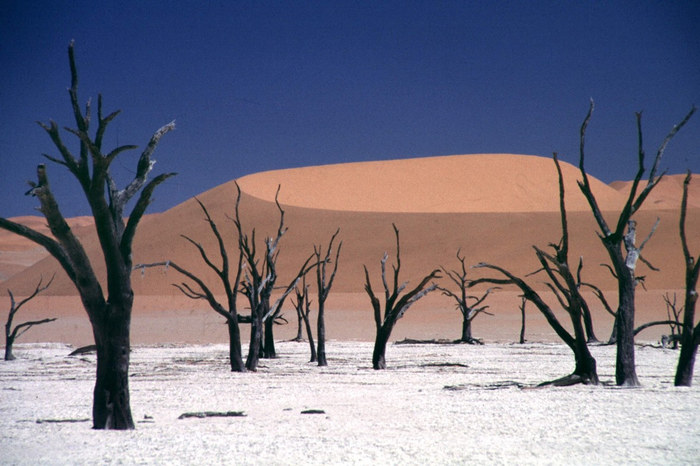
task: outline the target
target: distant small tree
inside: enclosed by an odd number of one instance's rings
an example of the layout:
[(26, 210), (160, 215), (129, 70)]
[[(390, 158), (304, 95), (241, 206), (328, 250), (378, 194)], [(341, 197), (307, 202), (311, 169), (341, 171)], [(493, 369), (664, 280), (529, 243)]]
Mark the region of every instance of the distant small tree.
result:
[[(676, 293), (673, 294), (673, 298), (671, 298), (669, 293), (665, 293), (663, 298), (666, 306), (667, 315), (669, 322), (674, 322), (669, 325), (670, 331), (670, 335), (666, 336), (668, 340), (672, 345), (672, 349), (678, 349), (680, 339), (682, 332), (683, 325), (680, 318), (683, 311), (683, 306), (679, 307), (677, 305), (677, 298)], [(664, 348), (667, 344), (662, 336), (662, 341)]]
[(442, 294), (451, 298), (458, 304), (456, 306), (462, 315), (462, 327), (461, 336), (458, 341), (462, 343), (475, 344), (483, 344), (480, 340), (473, 338), (472, 333), (472, 322), (475, 317), (481, 313), (494, 315), (486, 311), (490, 307), (486, 305), (481, 305), (492, 291), (499, 288), (497, 287), (488, 288), (481, 296), (472, 296), (467, 294), (469, 280), (467, 277), (467, 269), (464, 256), (460, 256), (460, 252), (458, 249), (456, 256), (461, 266), (459, 271), (455, 270), (448, 270), (442, 266), (443, 273), (457, 286), (457, 291), (454, 292), (448, 288), (439, 286), (437, 287), (442, 293)]
[(690, 171), (684, 181), (680, 220), (680, 234), (685, 264), (685, 300), (682, 332), (681, 337), (681, 349), (674, 382), (675, 386), (692, 386), (692, 381), (695, 361), (698, 348), (700, 344), (700, 323), (695, 324), (695, 310), (698, 298), (697, 285), (700, 274), (700, 255), (696, 258), (692, 256), (688, 247), (686, 225), (688, 190), (692, 176)]
[(333, 248), (333, 244), (341, 229), (338, 229), (332, 236), (330, 240), (324, 256), (322, 258), (322, 246), (314, 246), (314, 254), (318, 265), (316, 269), (318, 303), (317, 330), (318, 345), (317, 350), (318, 366), (327, 366), (327, 362), (325, 344), (326, 340), (325, 317), (325, 303), (333, 284), (338, 267), (340, 253), (342, 246), (342, 240), (338, 245), (335, 252), (335, 258), (332, 262), (333, 268), (329, 276), (326, 266), (331, 263), (331, 256)]
[[(297, 318), (297, 333), (295, 337), (292, 341), (300, 342), (304, 341), (304, 330), (305, 325), (303, 312), (304, 308), (299, 306), (299, 303), (307, 300), (307, 296), (306, 289), (303, 291), (301, 291), (298, 286), (295, 290), (296, 302), (294, 302)], [(304, 288), (307, 288), (308, 286), (304, 284)], [(299, 301), (300, 298), (303, 301)]]
[(586, 130), (594, 109), (594, 104), (591, 100), (588, 112), (581, 126), (580, 133), (580, 144), (579, 167), (582, 177), (578, 184), (589, 205), (600, 230), (599, 236), (607, 252), (612, 264), (611, 270), (618, 284), (618, 307), (616, 312), (615, 327), (617, 348), (615, 377), (617, 385), (638, 386), (639, 382), (636, 372), (634, 347), (635, 289), (641, 278), (635, 275), (636, 264), (640, 260), (647, 265), (652, 266), (642, 256), (643, 247), (653, 234), (658, 223), (654, 226), (646, 239), (638, 247), (636, 243), (637, 223), (632, 217), (640, 209), (650, 193), (658, 184), (664, 174), (657, 176), (658, 166), (667, 145), (674, 136), (687, 122), (696, 110), (694, 106), (680, 123), (674, 126), (658, 148), (654, 161), (650, 170), (646, 186), (639, 192), (639, 186), (645, 173), (645, 154), (642, 142), (641, 113), (636, 113), (638, 140), (638, 168), (625, 204), (619, 215), (614, 229), (609, 226), (597, 202), (584, 166), (584, 146)]
[[(682, 325), (679, 319), (682, 308), (677, 310), (676, 305), (675, 293), (672, 301), (668, 293), (665, 293), (664, 298), (663, 298), (666, 305), (668, 320), (664, 320), (647, 322), (635, 328), (634, 333), (635, 338), (640, 333), (648, 328), (656, 326), (668, 325), (671, 330), (671, 335), (675, 338), (672, 338), (674, 342), (674, 349), (677, 349), (676, 329), (681, 329)], [(662, 339), (662, 344), (665, 348), (665, 340), (668, 336), (664, 336)], [(671, 317), (671, 313), (673, 313), (673, 317)]]
[[(97, 352), (96, 380), (93, 395), (93, 429), (134, 429), (134, 424), (130, 406), (129, 385), (130, 327), (134, 295), (131, 283), (132, 263), (132, 245), (138, 225), (143, 217), (155, 188), (175, 173), (162, 174), (149, 181), (149, 176), (155, 163), (152, 156), (162, 136), (176, 128), (173, 121), (154, 133), (140, 156), (131, 181), (120, 191), (109, 169), (117, 156), (126, 151), (136, 149), (135, 145), (121, 145), (105, 153), (102, 144), (107, 127), (121, 112), (116, 111), (104, 116), (102, 108), (102, 96), (98, 96), (96, 121), (97, 127), (92, 137), (89, 126), (94, 122), (90, 100), (83, 111), (78, 98), (78, 75), (74, 57), (74, 44), (70, 43), (68, 51), (71, 74), (70, 101), (77, 128), (64, 128), (79, 140), (79, 151), (77, 158), (63, 142), (57, 122), (52, 121), (48, 124), (40, 123), (60, 154), (60, 158), (44, 154), (47, 159), (65, 167), (77, 180), (90, 206), (106, 270), (106, 295), (85, 249), (66, 221), (52, 192), (46, 165), (40, 164), (37, 168), (37, 182), (30, 183), (32, 188), (28, 193), (38, 198), (40, 207), (53, 236), (48, 236), (8, 219), (0, 218), (0, 227), (24, 237), (42, 246), (56, 259), (75, 286), (91, 323)], [(140, 194), (130, 213), (125, 215), (124, 208), (136, 194)]]
[(5, 326), (5, 339), (6, 341), (4, 359), (7, 361), (16, 359), (13, 353), (13, 345), (17, 338), (25, 333), (32, 327), (38, 325), (55, 321), (57, 318), (48, 318), (36, 321), (29, 321), (16, 325), (13, 330), (12, 326), (15, 315), (23, 305), (30, 301), (42, 292), (49, 288), (53, 280), (53, 276), (46, 285), (42, 285), (43, 280), (41, 278), (34, 291), (29, 296), (17, 303), (11, 290), (7, 290), (11, 302), (10, 309)]
[(387, 280), (386, 273), (386, 264), (389, 254), (385, 252), (381, 262), (381, 274), (385, 295), (383, 317), (382, 313), (382, 307), (372, 288), (367, 267), (364, 265), (365, 277), (365, 289), (371, 301), (374, 312), (374, 316), (376, 327), (376, 335), (372, 361), (374, 370), (386, 369), (385, 355), (387, 342), (396, 323), (415, 302), (437, 288), (437, 284), (428, 285), (431, 280), (439, 278), (439, 269), (435, 269), (422, 279), (417, 286), (400, 297), (400, 295), (405, 289), (408, 283), (399, 284), (399, 276), (401, 264), (400, 259), (399, 229), (393, 224), (396, 240), (396, 263), (393, 267), (393, 279), (391, 288)]
[(521, 314), (521, 328), (519, 338), (519, 343), (523, 345), (526, 341), (525, 337), (526, 321), (526, 306), (527, 300), (525, 297), (521, 297), (521, 303), (519, 307)]
[[(303, 323), (305, 328), (310, 348), (310, 362), (317, 362), (317, 351), (315, 345), (309, 317), (311, 310), (311, 303), (309, 299), (309, 290), (304, 276), (301, 286), (297, 286), (295, 289), (295, 294), (296, 300), (294, 303), (300, 323)], [(298, 341), (303, 340), (303, 336), (297, 338)]]

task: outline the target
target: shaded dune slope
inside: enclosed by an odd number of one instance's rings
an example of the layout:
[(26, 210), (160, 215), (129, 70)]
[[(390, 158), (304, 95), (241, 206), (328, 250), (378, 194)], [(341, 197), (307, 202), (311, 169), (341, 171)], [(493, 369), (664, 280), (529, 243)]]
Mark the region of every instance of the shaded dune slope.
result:
[[(437, 266), (456, 267), (455, 253), (460, 249), (470, 265), (485, 260), (522, 274), (538, 269), (531, 246), (558, 242), (560, 234), (556, 174), (551, 158), (499, 154), (439, 157), (382, 162), (370, 162), (265, 172), (241, 178), (241, 217), (245, 230), (255, 227), (260, 249), (263, 238), (276, 232), (278, 216), (274, 201), (277, 185), (281, 185), (280, 200), (286, 211), (286, 225), (290, 228), (281, 243), (280, 266), (281, 281), (285, 283), (317, 244), (325, 244), (338, 227), (344, 248), (334, 292), (363, 293), (363, 265), (367, 265), (376, 281), (379, 277), (379, 262), (385, 250), (394, 258), (393, 222), (401, 230), (402, 278), (416, 280)], [(195, 272), (210, 283), (215, 283), (214, 274), (204, 265), (197, 250), (180, 236), (186, 235), (200, 242), (218, 264), (217, 245), (195, 200), (190, 200), (167, 211), (145, 216), (135, 241), (134, 264), (171, 260)], [(646, 286), (652, 289), (677, 289), (683, 287), (682, 260), (678, 236), (678, 210), (647, 209), (638, 215), (640, 237), (645, 236), (658, 216), (662, 223), (643, 255), (664, 272), (649, 274), (641, 264), (639, 273), (648, 275)], [(597, 227), (576, 185), (577, 168), (563, 163), (572, 242), (571, 262), (581, 255), (585, 258), (584, 279), (610, 290), (615, 286), (607, 270), (598, 265), (608, 261), (596, 235)], [(49, 256), (3, 282), (3, 292), (9, 287), (18, 297), (31, 291), (39, 277), (58, 273), (55, 283), (46, 293), (56, 295), (75, 295), (74, 287)], [(235, 255), (235, 229), (228, 216), (233, 215), (236, 187), (231, 181), (197, 196), (209, 209)], [(157, 268), (134, 273), (133, 282), (136, 295), (180, 295), (171, 284), (183, 278), (172, 269)], [(601, 207), (606, 210), (617, 210), (624, 200), (624, 194), (592, 178)], [(103, 282), (105, 271), (98, 254), (98, 245), (93, 231), (79, 231)], [(689, 216), (690, 231), (700, 230), (700, 209), (693, 208)], [(542, 289), (541, 278), (533, 277), (532, 282)]]

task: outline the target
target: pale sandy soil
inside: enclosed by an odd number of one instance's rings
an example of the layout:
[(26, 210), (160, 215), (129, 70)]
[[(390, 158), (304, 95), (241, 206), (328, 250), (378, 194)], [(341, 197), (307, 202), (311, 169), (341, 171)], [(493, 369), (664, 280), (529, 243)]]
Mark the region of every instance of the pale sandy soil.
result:
[[(16, 349), (17, 361), (0, 363), (0, 462), (6, 464), (581, 464), (698, 464), (700, 458), (699, 388), (673, 388), (672, 379), (678, 352), (646, 346), (637, 348), (638, 371), (643, 388), (622, 389), (611, 386), (529, 389), (535, 383), (565, 375), (573, 366), (571, 351), (559, 344), (419, 345), (391, 345), (387, 350), (388, 371), (371, 370), (371, 343), (330, 341), (328, 368), (309, 364), (307, 343), (278, 342), (279, 359), (263, 361), (257, 373), (234, 374), (228, 371), (225, 345), (143, 346), (133, 347), (130, 382), (133, 413), (138, 427), (132, 432), (91, 431), (89, 422), (41, 422), (89, 419), (90, 415), (95, 355), (67, 357), (71, 348), (62, 344), (19, 344)], [(614, 348), (593, 347), (602, 380), (608, 383), (613, 379)], [(179, 414), (195, 411), (244, 411), (246, 417), (178, 419)], [(324, 414), (301, 414), (308, 409), (323, 410)]]

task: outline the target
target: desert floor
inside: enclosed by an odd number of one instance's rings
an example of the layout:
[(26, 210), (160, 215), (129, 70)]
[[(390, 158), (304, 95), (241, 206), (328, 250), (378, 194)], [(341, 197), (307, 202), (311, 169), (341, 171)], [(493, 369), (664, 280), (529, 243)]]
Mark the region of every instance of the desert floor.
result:
[[(0, 463), (10, 464), (392, 464), (698, 464), (700, 460), (700, 388), (674, 388), (671, 382), (679, 352), (647, 345), (637, 346), (637, 366), (643, 388), (628, 389), (613, 387), (614, 347), (592, 346), (603, 385), (560, 388), (533, 388), (537, 383), (566, 375), (573, 367), (572, 353), (564, 345), (553, 343), (491, 343), (484, 345), (391, 344), (387, 351), (388, 370), (371, 370), (371, 342), (328, 341), (329, 367), (321, 368), (308, 362), (308, 343), (278, 342), (278, 359), (262, 361), (258, 372), (238, 374), (228, 371), (226, 345), (137, 345), (132, 349), (130, 386), (132, 409), (138, 428), (129, 432), (92, 431), (90, 420), (95, 355), (69, 357), (70, 345), (55, 343), (17, 343), (15, 361), (0, 363)], [(244, 417), (177, 418), (183, 413), (200, 411), (243, 411)], [(305, 415), (306, 410), (323, 411)]]

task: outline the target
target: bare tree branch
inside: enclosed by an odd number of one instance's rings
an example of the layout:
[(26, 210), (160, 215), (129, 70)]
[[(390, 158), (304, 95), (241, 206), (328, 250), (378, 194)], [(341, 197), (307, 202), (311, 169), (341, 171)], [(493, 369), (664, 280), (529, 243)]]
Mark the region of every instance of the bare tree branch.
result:
[(437, 288), (437, 284), (427, 285), (431, 280), (440, 278), (439, 269), (435, 269), (422, 279), (418, 285), (400, 297), (406, 286), (406, 282), (399, 287), (400, 255), (399, 229), (392, 223), (396, 240), (396, 263), (393, 267), (393, 291), (390, 290), (386, 276), (386, 264), (389, 254), (385, 252), (381, 262), (381, 277), (385, 292), (384, 315), (382, 319), (381, 305), (372, 288), (367, 267), (364, 265), (365, 277), (365, 289), (370, 299), (373, 309), (376, 328), (376, 335), (373, 356), (373, 369), (386, 369), (385, 354), (386, 345), (396, 323), (414, 303)]
[(5, 360), (13, 360), (14, 356), (12, 352), (14, 342), (18, 337), (22, 335), (33, 326), (58, 320), (55, 318), (50, 318), (34, 321), (29, 321), (18, 324), (13, 330), (12, 326), (13, 320), (16, 314), (22, 306), (33, 299), (39, 294), (49, 288), (55, 277), (54, 274), (46, 284), (47, 285), (43, 285), (43, 276), (39, 281), (34, 290), (29, 296), (17, 303), (11, 289), (7, 290), (11, 303), (10, 309), (5, 326), (5, 338), (6, 342), (5, 353)]

